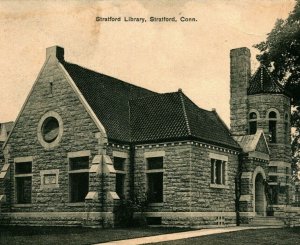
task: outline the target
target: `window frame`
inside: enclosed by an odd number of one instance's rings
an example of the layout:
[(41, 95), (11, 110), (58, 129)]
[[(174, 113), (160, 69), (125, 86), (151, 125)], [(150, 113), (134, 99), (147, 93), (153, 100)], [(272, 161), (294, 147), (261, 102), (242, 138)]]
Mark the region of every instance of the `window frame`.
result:
[[(113, 155), (113, 164), (116, 173), (115, 186), (115, 191), (118, 195), (120, 199), (124, 199), (125, 197), (125, 186), (126, 172), (125, 170), (126, 162), (128, 158), (127, 157), (123, 157), (126, 155), (114, 154)], [(122, 167), (120, 169), (116, 169), (115, 167), (116, 167), (115, 163), (115, 159), (122, 159)], [(122, 188), (121, 193), (118, 193), (118, 187), (117, 189), (118, 182), (117, 184), (119, 176), (121, 178), (122, 184)]]
[[(22, 206), (31, 206), (32, 204), (32, 188), (33, 170), (33, 158), (31, 157), (19, 157), (21, 158), (16, 158), (14, 161), (14, 189), (15, 198), (14, 196), (15, 205)], [(30, 202), (20, 202), (18, 199), (19, 194), (18, 189), (18, 180), (22, 179), (23, 178), (29, 178), (31, 179), (30, 192)], [(27, 163), (31, 163), (31, 171), (27, 173), (17, 173), (16, 171), (17, 167), (16, 166), (20, 164), (25, 164)]]
[[(225, 189), (229, 188), (228, 185), (228, 156), (224, 155), (217, 154), (213, 153), (209, 153), (210, 167), (210, 187), (213, 188), (220, 188)], [(221, 173), (220, 179), (221, 179), (220, 183), (217, 183), (217, 177), (216, 179), (217, 169), (216, 162), (219, 162), (220, 164), (220, 170), (221, 168), (220, 175)]]
[[(69, 199), (69, 203), (74, 204), (84, 204), (85, 202), (85, 198), (86, 196), (89, 192), (90, 187), (89, 182), (90, 174), (89, 174), (91, 158), (90, 155), (90, 151), (82, 151), (78, 152), (74, 152), (68, 153), (68, 166), (67, 164), (68, 171), (68, 181), (69, 193), (68, 191)], [(84, 198), (84, 200), (77, 201), (73, 201), (72, 198), (72, 185), (71, 181), (72, 175), (76, 175), (74, 174), (87, 174), (88, 176), (88, 190)], [(84, 157), (88, 158), (88, 164), (87, 168), (78, 169), (74, 170), (71, 169), (71, 159), (82, 158), (86, 158)]]
[[(150, 195), (149, 177), (151, 178), (155, 175), (162, 175), (161, 192), (161, 197), (158, 197), (152, 201), (149, 200), (150, 205), (162, 205), (164, 202), (164, 180), (165, 156), (165, 152), (163, 151), (159, 151), (155, 152), (148, 152), (144, 153), (145, 161), (145, 171), (146, 177), (145, 175), (146, 181), (146, 190), (148, 198), (149, 198)], [(150, 169), (149, 168), (148, 160), (155, 158), (162, 158), (162, 168), (158, 168)]]
[[(270, 110), (267, 115), (268, 117), (268, 126), (269, 138), (269, 142), (272, 143), (277, 143), (277, 129), (278, 113), (276, 111), (272, 110)], [(274, 117), (269, 114), (274, 113), (275, 113), (275, 117)], [(274, 129), (271, 129), (272, 128)]]
[[(248, 132), (250, 135), (255, 134), (256, 134), (257, 130), (257, 124), (259, 116), (259, 113), (256, 111), (251, 110), (249, 113), (248, 120), (249, 128)], [(252, 132), (253, 125), (255, 125), (255, 132)], [(251, 115), (252, 115), (255, 114), (256, 118), (252, 118)]]

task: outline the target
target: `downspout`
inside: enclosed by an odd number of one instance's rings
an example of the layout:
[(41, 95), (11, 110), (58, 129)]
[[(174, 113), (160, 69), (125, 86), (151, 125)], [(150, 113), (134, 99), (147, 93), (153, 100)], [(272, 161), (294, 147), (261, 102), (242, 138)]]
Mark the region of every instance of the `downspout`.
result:
[(135, 191), (135, 175), (134, 177), (135, 169), (135, 146), (132, 142), (130, 145), (130, 156), (129, 154), (130, 160), (130, 169), (129, 171), (130, 181), (129, 185), (130, 189), (130, 200), (133, 201), (134, 201)]
[(237, 174), (235, 178), (235, 203), (236, 221), (236, 225), (239, 226), (240, 226), (240, 205), (239, 201), (241, 194), (241, 180), (242, 170), (243, 156), (244, 158), (243, 153), (240, 153), (238, 156), (238, 169)]

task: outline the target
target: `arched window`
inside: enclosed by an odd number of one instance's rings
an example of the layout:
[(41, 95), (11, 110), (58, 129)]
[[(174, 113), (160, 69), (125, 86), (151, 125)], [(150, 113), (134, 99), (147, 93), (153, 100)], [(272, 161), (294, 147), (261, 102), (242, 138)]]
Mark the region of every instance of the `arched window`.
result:
[(277, 141), (276, 137), (277, 131), (276, 129), (277, 125), (277, 115), (275, 111), (271, 111), (268, 116), (269, 120), (269, 141), (272, 143), (276, 143)]
[(255, 134), (257, 130), (257, 114), (255, 112), (251, 112), (249, 115), (249, 134)]
[(289, 117), (287, 112), (285, 115), (284, 127), (285, 125), (285, 142), (286, 144), (289, 143), (290, 133), (291, 133), (289, 127)]

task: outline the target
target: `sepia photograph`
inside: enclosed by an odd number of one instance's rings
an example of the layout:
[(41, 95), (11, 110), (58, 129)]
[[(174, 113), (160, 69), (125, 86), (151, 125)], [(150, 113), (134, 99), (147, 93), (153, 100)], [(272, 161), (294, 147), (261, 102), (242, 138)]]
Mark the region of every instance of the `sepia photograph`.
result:
[(162, 245), (197, 244), (298, 244), (300, 239), (300, 0), (117, 0), (71, 0), (9, 1), (1, 0), (0, 5), (0, 89), (1, 93), (0, 116), (0, 244), (77, 244), (158, 244)]

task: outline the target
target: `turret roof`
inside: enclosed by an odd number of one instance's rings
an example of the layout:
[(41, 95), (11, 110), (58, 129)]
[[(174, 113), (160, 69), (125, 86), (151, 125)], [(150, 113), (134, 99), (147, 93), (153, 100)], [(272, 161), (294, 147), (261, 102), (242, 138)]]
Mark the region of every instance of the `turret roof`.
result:
[(285, 95), (289, 96), (288, 92), (284, 89), (282, 85), (273, 79), (267, 68), (263, 65), (261, 65), (257, 70), (250, 80), (250, 84), (248, 90), (248, 95), (259, 94), (263, 93), (274, 94), (285, 94)]

